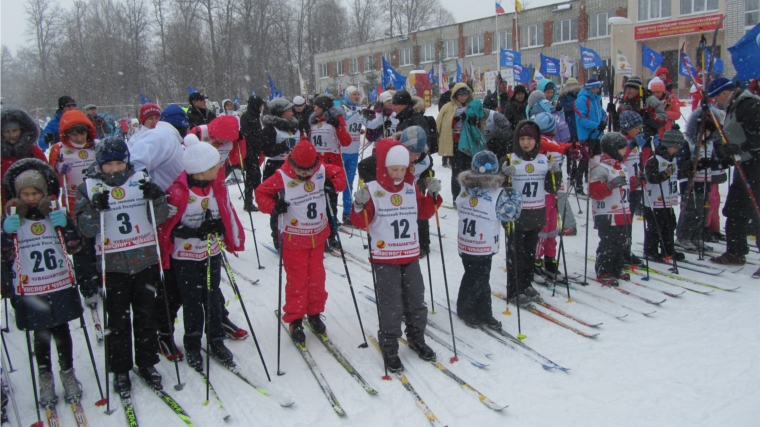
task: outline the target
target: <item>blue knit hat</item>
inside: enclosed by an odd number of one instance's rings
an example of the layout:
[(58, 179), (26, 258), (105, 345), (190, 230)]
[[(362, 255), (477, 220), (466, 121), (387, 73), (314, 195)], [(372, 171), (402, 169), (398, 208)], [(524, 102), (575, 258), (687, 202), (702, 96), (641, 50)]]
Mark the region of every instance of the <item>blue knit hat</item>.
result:
[(129, 164), (129, 157), (130, 155), (128, 147), (126, 143), (122, 138), (114, 137), (108, 137), (103, 140), (97, 145), (95, 153), (97, 165), (101, 166), (105, 163), (112, 161), (121, 161)]
[(625, 110), (620, 114), (619, 118), (620, 128), (620, 132), (626, 132), (630, 130), (643, 125), (643, 121), (640, 115), (633, 111), (629, 110)]
[(189, 121), (187, 115), (183, 109), (175, 104), (171, 104), (165, 108), (161, 114), (160, 119), (161, 121), (166, 122), (178, 128), (185, 128), (189, 127)]
[(597, 88), (601, 88), (602, 87), (602, 83), (599, 79), (593, 78), (592, 78), (588, 80), (587, 81), (584, 87), (587, 89)]
[(481, 151), (474, 156), (471, 165), (471, 171), (478, 173), (497, 174), (499, 171), (498, 158), (493, 152), (489, 151)]
[(724, 91), (729, 90), (733, 90), (735, 87), (734, 83), (728, 79), (724, 77), (719, 77), (711, 82), (709, 86), (708, 94), (710, 98), (715, 97)]
[(402, 132), (399, 141), (412, 153), (423, 153), (426, 151), (427, 135), (423, 128), (419, 126), (410, 126)]
[(556, 120), (553, 115), (545, 112), (543, 112), (536, 115), (533, 119), (538, 125), (541, 133), (544, 134), (549, 134), (553, 133), (556, 129)]

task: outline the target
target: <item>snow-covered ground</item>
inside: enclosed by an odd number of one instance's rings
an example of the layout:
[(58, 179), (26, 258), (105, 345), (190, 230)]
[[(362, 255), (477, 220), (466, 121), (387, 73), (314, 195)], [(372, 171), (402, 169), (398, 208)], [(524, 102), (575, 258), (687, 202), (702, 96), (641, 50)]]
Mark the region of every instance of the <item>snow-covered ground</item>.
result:
[[(757, 265), (748, 265), (736, 273), (734, 268), (714, 277), (682, 269), (681, 277), (716, 285), (742, 287), (734, 292), (716, 290), (709, 295), (687, 292), (677, 298), (629, 284), (624, 287), (645, 297), (668, 299), (659, 306), (649, 305), (593, 283), (579, 292), (571, 289), (571, 296), (614, 314), (628, 314), (621, 320), (540, 288), (545, 300), (581, 318), (604, 324), (592, 329), (555, 314), (557, 318), (585, 332), (599, 332), (599, 337), (587, 339), (524, 311), (520, 317), (525, 343), (570, 371), (545, 370), (535, 362), (454, 318), (456, 334), (491, 353), (488, 367), (480, 369), (463, 360), (450, 364), (451, 351), (428, 339), (444, 365), (495, 402), (510, 406), (499, 413), (491, 410), (402, 345), (400, 352), (411, 384), (445, 426), (756, 426), (760, 417), (760, 317), (757, 306), (760, 296), (760, 282), (750, 278)], [(215, 363), (211, 364), (211, 380), (232, 417), (225, 424), (213, 402), (204, 407), (205, 387), (201, 378), (182, 362), (180, 370), (185, 387), (181, 392), (171, 388), (176, 381), (173, 364), (163, 359), (157, 367), (164, 378), (164, 388), (185, 408), (196, 426), (236, 425), (285, 426), (425, 426), (428, 422), (398, 380), (384, 381), (381, 355), (373, 348), (357, 348), (362, 341), (347, 280), (335, 273), (344, 271), (341, 259), (326, 256), (328, 299), (325, 315), (330, 336), (362, 375), (380, 392), (369, 396), (326, 351), (313, 334), (307, 333), (307, 344), (347, 415), (341, 419), (334, 412), (294, 346), (283, 335), (281, 361), (283, 376), (277, 376), (277, 331), (278, 257), (262, 245), (271, 245), (267, 215), (253, 214), (263, 270), (258, 270), (251, 232), (247, 233), (246, 251), (229, 263), (258, 284), (236, 277), (273, 381), (268, 384), (252, 340), (228, 343), (241, 370), (264, 386), (293, 396), (297, 404), (283, 409), (272, 399), (261, 395)], [(92, 426), (126, 426), (118, 398), (111, 395), (115, 413), (109, 416), (93, 404), (99, 396), (79, 323), (71, 322), (77, 374), (85, 386), (84, 406)], [(11, 333), (5, 336), (16, 372), (10, 374), (24, 426), (36, 421), (24, 335), (16, 329), (11, 310)], [(141, 426), (180, 426), (185, 425), (138, 380), (133, 377), (133, 399)], [(449, 292), (454, 306), (463, 270), (456, 250), (457, 211), (441, 208), (441, 228)], [(579, 235), (565, 238), (569, 271), (583, 274), (586, 201), (580, 200), (584, 215), (577, 215)], [(435, 301), (445, 303), (446, 291), (438, 242), (434, 235), (430, 257)], [(349, 261), (348, 266), (355, 290), (366, 294), (373, 278), (360, 262)], [(377, 333), (376, 307), (362, 295), (356, 295), (365, 329)], [(491, 280), (492, 289), (504, 292), (506, 282), (504, 250), (494, 258)], [(511, 316), (503, 315), (504, 301), (493, 299), (494, 313), (508, 332), (517, 335), (517, 308), (511, 307)], [(707, 287), (653, 276), (649, 282), (635, 281), (664, 291), (680, 291), (667, 283), (677, 283), (707, 292)], [(233, 321), (242, 327), (247, 321), (228, 284), (222, 283)], [(340, 234), (345, 250), (359, 257), (366, 257), (358, 231), (352, 236)], [(444, 183), (445, 204), (450, 205), (449, 181), (451, 170), (443, 168), (436, 155), (436, 174)], [(250, 226), (236, 187), (230, 187), (232, 198), (246, 227)], [(643, 241), (643, 221), (634, 222), (634, 251), (641, 252), (637, 242)], [(437, 305), (430, 319), (448, 328), (446, 311)], [(71, 412), (60, 403), (58, 407), (64, 426), (75, 426)], [(99, 372), (103, 376), (103, 347), (93, 341)], [(590, 255), (599, 241), (594, 229), (589, 232)], [(621, 306), (657, 312), (645, 317)], [(428, 302), (427, 260), (422, 261)], [(175, 340), (181, 345), (183, 328), (180, 322)], [(758, 254), (754, 252), (747, 259), (757, 264)], [(89, 312), (85, 314), (94, 341)], [(615, 305), (592, 295), (607, 297)], [(59, 396), (63, 393), (56, 373)], [(572, 197), (573, 212), (579, 211)]]

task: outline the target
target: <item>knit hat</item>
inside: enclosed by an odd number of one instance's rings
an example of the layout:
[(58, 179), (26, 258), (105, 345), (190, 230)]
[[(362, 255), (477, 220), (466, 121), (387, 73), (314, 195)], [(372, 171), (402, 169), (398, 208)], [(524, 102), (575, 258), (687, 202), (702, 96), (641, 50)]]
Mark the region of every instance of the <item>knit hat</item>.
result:
[(392, 104), (397, 105), (405, 105), (407, 106), (412, 104), (412, 100), (411, 96), (408, 91), (404, 90), (399, 90), (393, 95), (392, 100)]
[(536, 115), (533, 120), (539, 127), (541, 134), (551, 134), (555, 132), (556, 128), (556, 120), (553, 115), (545, 112), (543, 112)]
[(378, 96), (378, 102), (382, 104), (388, 101), (392, 101), (392, 97), (395, 92), (396, 91), (385, 91)]
[(334, 103), (333, 98), (331, 95), (324, 94), (316, 97), (314, 101), (314, 105), (321, 108), (323, 110), (327, 110), (333, 107)]
[(708, 95), (712, 98), (718, 96), (722, 92), (728, 90), (733, 90), (735, 87), (734, 83), (728, 79), (724, 77), (719, 77), (711, 82), (709, 86)]
[(132, 118), (131, 121), (131, 125), (138, 124), (139, 124), (139, 120), (136, 118)]
[(72, 97), (64, 95), (65, 96), (61, 96), (58, 100), (58, 109), (60, 110), (67, 106), (72, 106), (76, 107), (76, 102)]
[(352, 86), (348, 86), (344, 91), (344, 94), (347, 96), (355, 92), (359, 92), (358, 88), (356, 86), (350, 85)]
[(188, 174), (202, 173), (212, 168), (219, 163), (220, 155), (217, 149), (210, 144), (200, 141), (196, 135), (191, 133), (185, 136), (184, 141), (186, 148), (183, 155), (183, 165)]
[(660, 140), (660, 145), (664, 147), (672, 147), (681, 148), (686, 141), (682, 133), (678, 124), (674, 123), (670, 129), (664, 133), (663, 137)]
[(520, 126), (518, 133), (518, 139), (523, 136), (528, 136), (532, 138), (537, 142), (540, 140), (540, 129), (537, 124), (533, 121), (529, 121)]
[(402, 132), (399, 141), (412, 153), (423, 153), (426, 151), (427, 139), (426, 133), (422, 127), (418, 126), (410, 126)]
[(602, 82), (598, 79), (594, 78), (592, 78), (587, 80), (584, 86), (586, 89), (601, 88), (602, 86)]
[(235, 116), (228, 116), (220, 116), (214, 119), (207, 125), (209, 134), (210, 137), (219, 140), (230, 141), (237, 140), (240, 135), (240, 128), (238, 118)]
[(516, 85), (514, 89), (514, 95), (517, 95), (518, 93), (522, 93), (526, 95), (528, 94), (527, 89), (524, 85), (520, 84), (518, 85)]
[(99, 167), (106, 163), (112, 161), (121, 161), (129, 164), (129, 159), (130, 155), (128, 147), (126, 143), (122, 138), (114, 137), (108, 137), (103, 140), (100, 143), (96, 148), (96, 161)]
[(86, 111), (91, 109), (95, 109), (98, 107), (94, 104), (89, 104), (85, 106), (84, 110)]
[(13, 129), (21, 129), (21, 125), (19, 122), (12, 120), (7, 120), (2, 123), (2, 131)]
[(626, 138), (621, 134), (617, 132), (608, 132), (602, 137), (601, 142), (601, 148), (602, 152), (606, 154), (612, 158), (619, 161), (623, 160), (623, 155), (619, 153), (619, 149), (628, 147), (628, 142)]
[(32, 187), (38, 189), (43, 193), (44, 197), (48, 197), (48, 186), (45, 177), (38, 170), (32, 169), (28, 169), (17, 176), (14, 181), (14, 185), (17, 196), (23, 188)]
[(199, 92), (193, 92), (193, 93), (189, 95), (189, 102), (191, 105), (193, 101), (196, 101), (208, 99), (208, 97), (204, 95)]
[(299, 96), (295, 96), (293, 99), (292, 104), (293, 102), (294, 106), (301, 106), (305, 104), (306, 102), (306, 101), (303, 97)]
[(289, 156), (290, 160), (298, 167), (302, 169), (310, 169), (317, 165), (318, 161), (319, 161), (315, 147), (308, 139), (302, 138), (293, 149)]
[(189, 121), (186, 113), (182, 108), (175, 104), (171, 104), (165, 108), (161, 114), (160, 119), (161, 121), (166, 122), (172, 125), (176, 128), (185, 128), (189, 127)]
[(653, 92), (665, 92), (666, 90), (665, 84), (659, 77), (655, 77), (649, 82), (648, 87), (648, 89)]
[(579, 85), (579, 83), (577, 79), (570, 77), (572, 78), (568, 78), (565, 82), (565, 86), (575, 85)]
[(463, 87), (459, 89), (452, 95), (455, 97), (461, 95), (469, 95), (470, 93), (470, 92), (469, 88), (465, 87)]
[(396, 145), (391, 148), (388, 152), (386, 156), (385, 163), (385, 167), (398, 166), (409, 166), (409, 150), (405, 146), (401, 145)]
[(142, 124), (144, 124), (145, 120), (150, 117), (155, 116), (161, 116), (161, 110), (159, 106), (155, 104), (150, 103), (146, 103), (141, 106), (139, 114), (140, 122)]
[(630, 130), (643, 125), (643, 120), (639, 114), (633, 111), (629, 110), (625, 110), (619, 115), (620, 132), (626, 132)]
[(477, 173), (499, 174), (498, 158), (493, 152), (489, 151), (481, 151), (476, 154), (473, 158), (471, 165), (471, 171)]
[[(268, 102), (267, 106), (271, 115), (279, 117), (286, 111), (294, 107), (294, 103), (289, 101), (284, 98), (276, 98)], [(305, 101), (301, 97), (302, 105)]]
[(624, 88), (633, 88), (638, 89), (642, 87), (642, 81), (640, 77), (636, 76), (631, 76), (633, 77), (628, 78), (624, 86)]
[(554, 82), (552, 81), (550, 81), (546, 83), (543, 90), (544, 92), (547, 90), (556, 90), (556, 86)]

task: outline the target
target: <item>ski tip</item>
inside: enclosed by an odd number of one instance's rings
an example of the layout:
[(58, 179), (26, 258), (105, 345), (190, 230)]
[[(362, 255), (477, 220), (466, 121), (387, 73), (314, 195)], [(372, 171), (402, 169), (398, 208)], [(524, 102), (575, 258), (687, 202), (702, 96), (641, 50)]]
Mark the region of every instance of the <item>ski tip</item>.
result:
[(527, 336), (523, 334), (521, 334), (521, 333), (517, 335), (517, 339), (522, 342), (523, 340), (527, 338)]
[(107, 399), (103, 398), (95, 402), (95, 406), (105, 406), (107, 402)]
[(382, 380), (386, 381), (390, 381), (392, 380), (391, 376), (386, 374), (386, 375), (381, 376)]
[(454, 356), (450, 358), (449, 361), (450, 364), (454, 364), (455, 362), (459, 361), (459, 358), (456, 356)]

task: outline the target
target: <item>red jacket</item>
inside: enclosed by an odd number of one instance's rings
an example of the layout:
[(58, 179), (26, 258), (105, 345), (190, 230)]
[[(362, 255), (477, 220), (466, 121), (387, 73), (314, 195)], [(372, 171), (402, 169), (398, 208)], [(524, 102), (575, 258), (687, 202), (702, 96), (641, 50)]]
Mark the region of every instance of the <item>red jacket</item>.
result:
[[(166, 191), (168, 203), (177, 207), (177, 214), (167, 220), (159, 226), (158, 231), (159, 242), (162, 256), (161, 263), (163, 269), (170, 269), (170, 262), (174, 247), (174, 242), (172, 234), (173, 229), (178, 225), (185, 212), (190, 192), (187, 181), (187, 172), (183, 172)], [(238, 252), (244, 250), (245, 234), (240, 221), (229, 199), (224, 180), (216, 179), (210, 182), (216, 198), (221, 219), (225, 229), (223, 241), (226, 250), (236, 256)]]
[(665, 132), (672, 128), (673, 123), (681, 117), (681, 113), (680, 109), (682, 105), (679, 99), (674, 93), (666, 92), (666, 98), (661, 101), (666, 112), (667, 116), (667, 121), (664, 126), (659, 129), (658, 133), (661, 140)]
[[(589, 196), (595, 200), (602, 200), (611, 195), (613, 191), (620, 191), (618, 187), (611, 190), (607, 187), (607, 181), (595, 181), (589, 183)], [(625, 215), (621, 214), (617, 214), (613, 215), (613, 221), (615, 225), (624, 225), (631, 224), (632, 215), (629, 210)], [(622, 169), (622, 163), (613, 159), (606, 154), (602, 153), (600, 161), (609, 165), (612, 165), (613, 169), (620, 170)]]
[[(285, 188), (281, 173), (275, 173), (255, 188), (255, 198), (259, 205), (259, 210), (266, 214), (272, 214), (276, 203), (278, 199), (278, 193)], [(316, 235), (306, 235), (302, 236), (291, 234), (283, 237), (282, 249), (311, 249), (323, 244), (328, 239), (331, 228), (327, 227)], [(326, 178), (330, 180), (333, 184), (337, 193), (344, 191), (347, 187), (345, 174), (342, 166), (327, 164), (320, 161), (319, 165), (324, 165), (325, 169)], [(290, 155), (288, 155), (280, 170), (292, 179), (298, 179), (289, 161)], [(333, 205), (333, 209), (337, 211), (337, 207)], [(327, 221), (332, 221), (329, 217)]]
[(551, 135), (547, 135), (541, 134), (541, 141), (539, 154), (546, 154), (554, 152), (559, 153), (565, 156), (568, 149), (572, 148), (573, 144), (571, 143), (563, 143), (555, 141)]
[[(52, 145), (49, 154), (49, 164), (55, 170), (56, 166), (60, 159), (60, 152), (62, 147), (76, 148), (71, 143), (66, 133), (72, 126), (79, 125), (85, 125), (88, 129), (88, 140), (84, 147), (79, 148), (92, 148), (97, 135), (95, 127), (85, 114), (78, 110), (73, 110), (65, 112), (61, 117), (59, 127), (59, 133), (60, 141)], [(66, 198), (66, 202), (69, 209), (73, 211), (76, 201), (76, 196)], [(66, 182), (69, 186), (74, 185), (78, 186), (84, 182)], [(63, 178), (61, 174), (57, 173), (59, 181), (63, 186)]]

